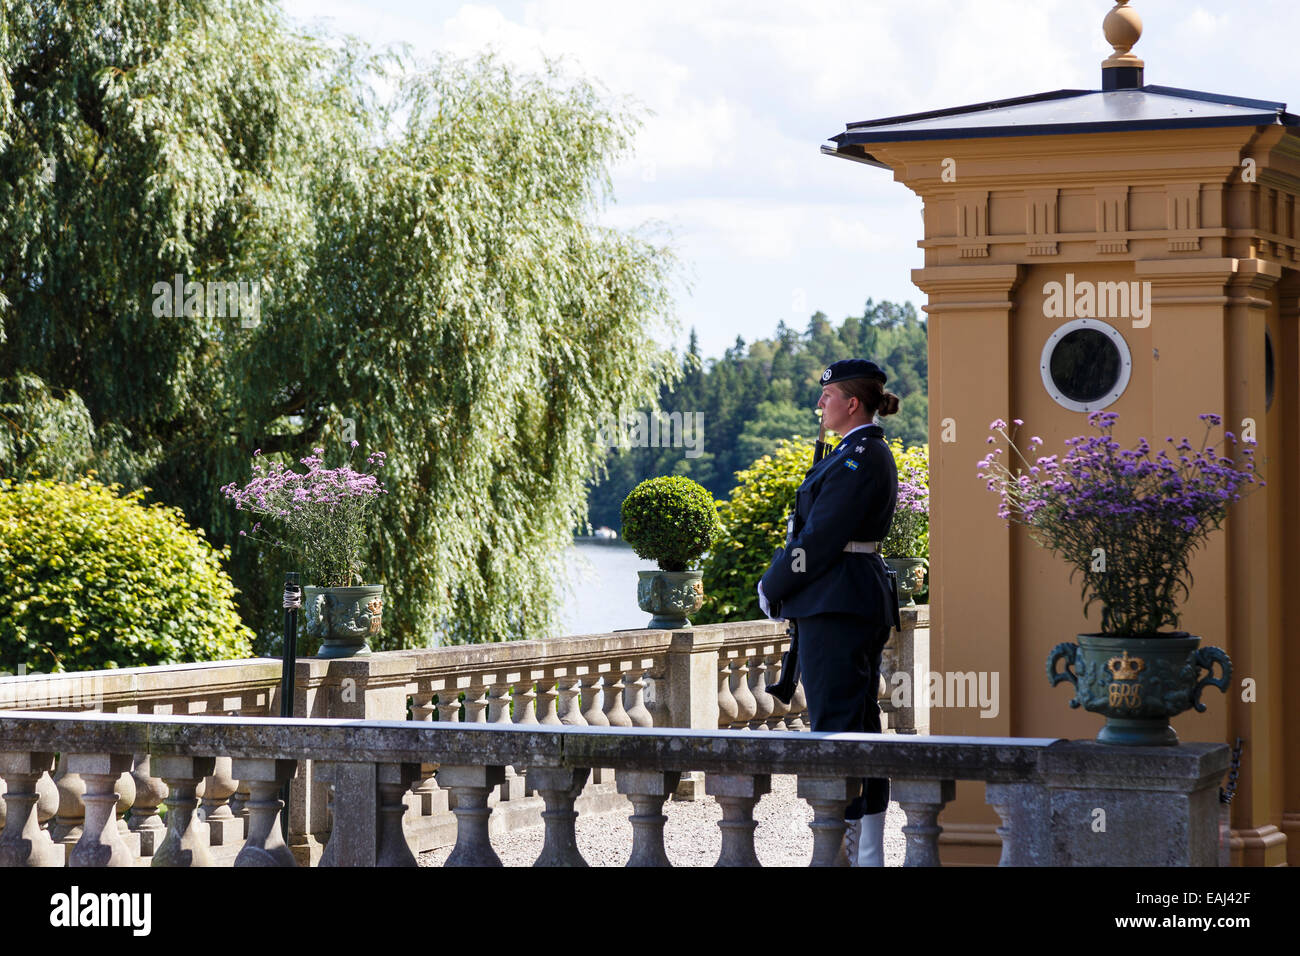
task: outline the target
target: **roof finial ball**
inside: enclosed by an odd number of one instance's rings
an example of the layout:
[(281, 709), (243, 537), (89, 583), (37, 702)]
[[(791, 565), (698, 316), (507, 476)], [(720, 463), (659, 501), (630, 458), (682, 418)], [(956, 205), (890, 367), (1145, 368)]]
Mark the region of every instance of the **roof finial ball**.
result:
[(1103, 91), (1141, 88), (1143, 84), (1143, 61), (1130, 51), (1141, 36), (1142, 22), (1137, 12), (1128, 5), (1128, 0), (1117, 0), (1116, 4), (1104, 18), (1103, 29), (1106, 40), (1116, 51), (1102, 63)]

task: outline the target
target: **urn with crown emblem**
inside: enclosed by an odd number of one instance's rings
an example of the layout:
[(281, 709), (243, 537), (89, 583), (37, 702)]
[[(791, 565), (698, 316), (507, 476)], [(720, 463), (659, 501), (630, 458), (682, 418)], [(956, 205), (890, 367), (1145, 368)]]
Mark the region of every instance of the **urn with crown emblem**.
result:
[[(1068, 679), (1077, 691), (1069, 706), (1105, 715), (1106, 723), (1096, 738), (1099, 743), (1123, 745), (1177, 745), (1178, 737), (1168, 721), (1189, 708), (1202, 713), (1207, 707), (1200, 699), (1202, 689), (1209, 684), (1226, 692), (1232, 665), (1226, 653), (1218, 647), (1198, 647), (1200, 638), (1184, 631), (1143, 638), (1098, 634), (1079, 634), (1078, 643), (1060, 642), (1048, 656), (1047, 672), (1053, 686)], [(1214, 664), (1219, 664), (1219, 677), (1214, 676)]]

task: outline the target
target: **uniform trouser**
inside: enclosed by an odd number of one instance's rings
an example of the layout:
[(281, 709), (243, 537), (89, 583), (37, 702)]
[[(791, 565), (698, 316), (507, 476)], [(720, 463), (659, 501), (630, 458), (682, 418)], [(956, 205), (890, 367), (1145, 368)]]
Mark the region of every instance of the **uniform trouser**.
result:
[[(859, 615), (839, 613), (827, 613), (798, 618), (799, 662), (812, 731), (881, 732), (880, 710), (877, 701), (881, 656), (891, 628)], [(863, 778), (862, 794), (848, 805), (844, 819), (851, 820), (886, 810), (889, 802), (889, 778)]]

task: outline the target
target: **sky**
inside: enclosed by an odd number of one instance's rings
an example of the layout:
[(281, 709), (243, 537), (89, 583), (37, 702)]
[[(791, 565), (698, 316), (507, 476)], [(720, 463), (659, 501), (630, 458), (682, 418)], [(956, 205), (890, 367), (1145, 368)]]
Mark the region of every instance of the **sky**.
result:
[[(533, 0), (529, 2), (465, 3), (440, 0), (280, 0), (291, 21), (302, 27), (356, 36), (376, 46), (409, 43), (413, 55), (471, 57), (490, 49), (513, 66), (537, 72), (545, 58), (564, 58), (567, 71), (601, 83), (613, 100), (631, 103), (643, 120), (632, 153), (613, 166), (614, 202), (600, 213), (604, 224), (643, 231), (673, 245), (684, 265), (675, 292), (676, 337), (665, 334), (660, 343), (682, 351), (693, 326), (705, 357), (718, 358), (738, 338), (772, 337), (780, 320), (801, 331), (819, 309), (835, 322), (862, 313), (866, 299), (924, 302), (909, 273), (921, 265), (921, 201), (885, 170), (824, 156), (818, 147), (852, 122), (1066, 88), (1099, 89), (1101, 60), (1111, 53), (1100, 26), (1112, 4), (1103, 0), (934, 0), (770, 3), (763, 0)], [(1146, 83), (1287, 102), (1300, 113), (1300, 75), (1295, 68), (1300, 7), (1289, 0), (1207, 4), (1178, 0), (1134, 0), (1145, 31), (1133, 51), (1146, 62)]]

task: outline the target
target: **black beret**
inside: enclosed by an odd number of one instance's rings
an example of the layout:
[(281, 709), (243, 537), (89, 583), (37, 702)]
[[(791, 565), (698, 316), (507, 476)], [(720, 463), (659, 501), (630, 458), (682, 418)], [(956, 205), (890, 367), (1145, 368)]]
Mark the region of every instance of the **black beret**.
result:
[(862, 378), (873, 379), (884, 385), (887, 381), (886, 375), (882, 369), (871, 361), (860, 359), (847, 359), (832, 363), (823, 373), (820, 380), (822, 385)]

